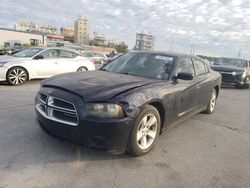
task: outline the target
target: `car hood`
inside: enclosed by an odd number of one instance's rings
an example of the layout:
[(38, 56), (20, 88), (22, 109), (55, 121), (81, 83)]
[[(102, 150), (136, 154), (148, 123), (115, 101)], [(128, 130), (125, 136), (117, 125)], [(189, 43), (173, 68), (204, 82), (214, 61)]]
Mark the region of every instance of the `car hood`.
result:
[(4, 56), (0, 56), (0, 63), (3, 64), (10, 62), (17, 61), (21, 61), (29, 59), (32, 59), (30, 58), (23, 58), (11, 56), (3, 55)]
[(243, 68), (232, 66), (218, 65), (212, 65), (211, 68), (212, 69), (216, 71), (223, 72), (238, 72), (236, 73), (240, 72), (244, 72), (245, 70), (245, 68)]
[(83, 98), (85, 102), (94, 101), (106, 101), (126, 92), (139, 87), (150, 84), (155, 83), (160, 81), (156, 80), (149, 79), (128, 75), (121, 74), (117, 73), (102, 71), (90, 71), (88, 72), (81, 72), (64, 74), (52, 77), (47, 79), (42, 82), (42, 87), (49, 87), (61, 89), (68, 91), (77, 95)]

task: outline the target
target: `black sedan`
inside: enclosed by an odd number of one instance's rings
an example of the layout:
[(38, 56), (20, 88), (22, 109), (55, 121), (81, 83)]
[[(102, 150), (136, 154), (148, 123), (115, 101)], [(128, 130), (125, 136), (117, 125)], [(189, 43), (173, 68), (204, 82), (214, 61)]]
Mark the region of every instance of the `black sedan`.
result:
[(190, 56), (171, 53), (143, 52), (131, 52), (125, 54), (104, 66), (101, 70), (86, 72), (63, 74), (44, 80), (36, 97), (36, 111), (38, 124), (48, 133), (57, 137), (61, 138), (90, 147), (105, 149), (113, 153), (121, 153), (127, 151), (137, 156), (144, 154), (151, 150), (157, 138), (162, 132), (171, 126), (193, 115), (202, 111), (209, 114), (214, 112), (221, 83), (221, 78), (220, 74), (211, 70), (208, 65), (198, 58)]
[(221, 73), (222, 77), (222, 84), (225, 85), (235, 86), (237, 88), (245, 88), (249, 87), (250, 81), (250, 65), (248, 61), (242, 59), (230, 58), (220, 58), (215, 61), (215, 62), (211, 67), (212, 69)]

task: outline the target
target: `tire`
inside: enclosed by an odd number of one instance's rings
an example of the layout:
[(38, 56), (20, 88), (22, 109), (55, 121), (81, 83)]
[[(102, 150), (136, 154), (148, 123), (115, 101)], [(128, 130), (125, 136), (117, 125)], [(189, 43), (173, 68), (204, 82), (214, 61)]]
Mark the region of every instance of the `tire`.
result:
[(128, 142), (128, 148), (127, 148), (129, 153), (135, 156), (140, 156), (145, 154), (149, 152), (152, 148), (158, 136), (159, 135), (161, 122), (159, 113), (156, 108), (150, 105), (147, 105), (140, 113), (136, 119), (134, 126), (132, 128)]
[(14, 67), (10, 69), (7, 73), (7, 74), (6, 78), (9, 85), (11, 85), (15, 86), (24, 84), (28, 79), (28, 75), (27, 71), (24, 68), (20, 67)]
[(87, 71), (89, 70), (85, 67), (80, 67), (76, 70), (79, 72), (82, 72)]
[(250, 87), (250, 83), (246, 83), (240, 86), (235, 86), (235, 88), (240, 89), (246, 89)]
[(213, 89), (210, 96), (206, 110), (204, 111), (203, 112), (207, 114), (212, 114), (215, 110), (216, 105), (217, 101), (217, 91), (214, 89)]

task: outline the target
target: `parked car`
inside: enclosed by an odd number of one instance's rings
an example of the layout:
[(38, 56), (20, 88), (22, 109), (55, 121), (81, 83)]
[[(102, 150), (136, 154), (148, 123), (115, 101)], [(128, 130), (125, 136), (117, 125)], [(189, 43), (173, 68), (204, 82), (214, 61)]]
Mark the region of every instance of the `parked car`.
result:
[(131, 52), (125, 54), (106, 65), (100, 70), (81, 73), (71, 73), (48, 78), (41, 83), (41, 87), (35, 99), (37, 119), (38, 124), (48, 133), (52, 135), (91, 147), (100, 148), (116, 153), (121, 153), (127, 150), (132, 154), (137, 156), (145, 154), (151, 150), (158, 136), (164, 130), (168, 129), (172, 125), (184, 120), (193, 115), (202, 111), (209, 114), (214, 112), (221, 82), (221, 78), (220, 74), (210, 69), (208, 65), (199, 59), (191, 56), (171, 53), (145, 52)]
[(249, 87), (250, 83), (250, 65), (248, 61), (242, 59), (230, 58), (218, 58), (211, 67), (212, 69), (221, 73), (222, 77), (222, 84), (225, 85), (229, 85), (234, 86), (238, 88), (244, 88)]
[(13, 55), (25, 49), (19, 48), (11, 48), (13, 49), (9, 49), (5, 52), (7, 52), (6, 55)]
[(82, 51), (82, 55), (85, 57), (93, 59), (96, 64), (103, 64), (108, 61), (107, 55), (106, 57), (104, 54), (97, 52), (88, 51), (84, 51), (83, 53)]
[(108, 57), (108, 62), (110, 62), (119, 57), (123, 55), (125, 53), (119, 53), (114, 56), (109, 58)]
[(1, 55), (6, 55), (7, 54), (7, 50), (5, 49), (0, 49), (0, 55), (3, 56)]
[(5, 48), (0, 50), (0, 55), (13, 55), (18, 52), (24, 49), (22, 49), (22, 48), (17, 46), (16, 48)]
[(95, 70), (94, 64), (87, 59), (76, 52), (72, 50), (59, 48), (47, 48), (36, 47), (32, 48), (26, 49), (17, 53), (12, 56), (0, 56), (0, 81), (7, 81), (11, 85), (20, 85), (28, 80), (38, 78), (47, 78), (58, 74), (70, 72), (79, 71)]

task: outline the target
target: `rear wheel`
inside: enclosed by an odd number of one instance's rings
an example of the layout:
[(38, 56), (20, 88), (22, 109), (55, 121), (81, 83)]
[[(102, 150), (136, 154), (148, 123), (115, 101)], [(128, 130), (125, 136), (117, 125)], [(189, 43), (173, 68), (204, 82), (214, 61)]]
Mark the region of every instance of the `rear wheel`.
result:
[(11, 85), (15, 85), (13, 86), (20, 85), (21, 85), (28, 80), (28, 75), (27, 71), (23, 68), (19, 67), (14, 67), (10, 69), (7, 74), (7, 82)]
[(216, 106), (217, 98), (217, 93), (215, 89), (213, 89), (211, 94), (210, 97), (206, 110), (205, 109), (204, 113), (210, 114), (214, 112)]
[(80, 67), (80, 69), (79, 67), (77, 71), (80, 72), (87, 71), (89, 70), (85, 67)]
[(154, 144), (159, 134), (160, 128), (160, 116), (158, 111), (153, 106), (149, 105), (148, 104), (141, 112), (137, 118), (135, 123), (131, 131), (130, 137), (128, 143), (128, 150), (132, 155), (139, 156), (145, 154), (150, 151)]

